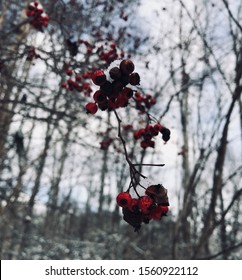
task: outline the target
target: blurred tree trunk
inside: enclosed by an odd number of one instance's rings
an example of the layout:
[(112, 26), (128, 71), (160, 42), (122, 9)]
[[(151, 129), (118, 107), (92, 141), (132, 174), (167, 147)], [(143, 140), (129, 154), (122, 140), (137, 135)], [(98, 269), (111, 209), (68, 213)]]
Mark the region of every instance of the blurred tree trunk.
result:
[(48, 208), (47, 212), (46, 219), (45, 231), (47, 235), (54, 235), (58, 229), (58, 223), (60, 219), (61, 218), (57, 216), (61, 214), (64, 209), (59, 210), (58, 203), (59, 187), (63, 173), (63, 171), (68, 155), (68, 146), (70, 143), (70, 135), (72, 131), (73, 125), (69, 122), (67, 126), (67, 131), (62, 140), (63, 141), (61, 145), (61, 153), (62, 153), (60, 157), (57, 161), (54, 162), (54, 168), (58, 169), (55, 176), (55, 172), (53, 170), (53, 177), (51, 181), (51, 184), (49, 194)]

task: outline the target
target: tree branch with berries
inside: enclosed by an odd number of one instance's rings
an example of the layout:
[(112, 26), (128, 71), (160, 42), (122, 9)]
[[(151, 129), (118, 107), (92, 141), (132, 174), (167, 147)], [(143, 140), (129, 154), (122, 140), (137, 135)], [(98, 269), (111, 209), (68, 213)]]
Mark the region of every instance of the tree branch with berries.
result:
[[(122, 208), (123, 218), (127, 223), (134, 227), (134, 231), (139, 231), (143, 223), (146, 224), (153, 220), (158, 220), (167, 215), (169, 203), (167, 191), (162, 184), (152, 185), (145, 187), (140, 182), (140, 178), (146, 179), (146, 176), (141, 173), (137, 168), (139, 166), (164, 166), (164, 164), (146, 164), (142, 163), (138, 164), (133, 163), (130, 158), (127, 151), (126, 142), (122, 134), (122, 129), (121, 125), (122, 121), (117, 110), (128, 106), (132, 106), (141, 114), (146, 114), (148, 117), (148, 124), (143, 128), (133, 132), (133, 136), (136, 141), (140, 139), (140, 145), (141, 149), (154, 148), (156, 142), (152, 139), (160, 134), (166, 143), (170, 138), (170, 130), (157, 122), (155, 118), (150, 115), (148, 111), (151, 106), (155, 104), (155, 99), (148, 95), (143, 94), (132, 87), (140, 85), (140, 77), (138, 73), (134, 72), (135, 66), (133, 62), (129, 59), (123, 59), (118, 66), (113, 67), (109, 70), (107, 76), (103, 70), (95, 70), (91, 77), (94, 84), (100, 88), (93, 94), (93, 101), (86, 104), (85, 108), (87, 113), (92, 115), (96, 114), (98, 110), (105, 111), (110, 111), (114, 113), (118, 123), (118, 136), (122, 145), (125, 159), (129, 167), (130, 177), (130, 184), (126, 191), (122, 191), (117, 195), (116, 200), (117, 204)], [(131, 196), (131, 189), (135, 195)], [(157, 123), (151, 124), (152, 120)], [(145, 195), (140, 194), (145, 192)]]

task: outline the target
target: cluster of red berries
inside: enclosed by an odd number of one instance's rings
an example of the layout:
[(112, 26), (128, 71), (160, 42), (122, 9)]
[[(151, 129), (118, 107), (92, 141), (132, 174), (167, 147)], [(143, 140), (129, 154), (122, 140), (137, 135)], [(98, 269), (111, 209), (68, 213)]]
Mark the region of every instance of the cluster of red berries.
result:
[(153, 137), (158, 135), (160, 133), (162, 134), (162, 138), (166, 143), (170, 138), (170, 130), (167, 128), (158, 123), (154, 125), (147, 125), (145, 128), (134, 131), (133, 135), (136, 140), (141, 139), (142, 139), (140, 146), (145, 149), (145, 148), (150, 147), (154, 148), (155, 144), (155, 143), (152, 139)]
[(118, 52), (117, 49), (116, 45), (114, 42), (109, 45), (109, 48), (108, 48), (103, 45), (98, 48), (96, 53), (97, 53), (100, 59), (101, 60), (105, 62), (108, 65), (112, 62), (119, 58)]
[(65, 73), (69, 76), (69, 78), (66, 82), (62, 83), (61, 87), (67, 89), (71, 91), (75, 90), (79, 92), (83, 92), (86, 96), (90, 96), (92, 90), (91, 86), (89, 82), (86, 82), (86, 79), (89, 79), (91, 75), (91, 74), (89, 71), (82, 74), (83, 75), (78, 74), (75, 74), (74, 71), (66, 67)]
[(30, 19), (29, 23), (35, 28), (40, 31), (42, 31), (43, 27), (47, 27), (49, 22), (49, 18), (47, 14), (44, 11), (42, 7), (39, 3), (39, 2), (36, 1), (31, 3), (28, 6), (28, 10), (26, 10), (26, 14)]
[(78, 42), (86, 47), (86, 55), (97, 54), (100, 60), (104, 62), (104, 64), (103, 66), (105, 67), (115, 60), (117, 60), (120, 56), (121, 58), (123, 54), (118, 55), (118, 50), (115, 43), (113, 41), (111, 44), (105, 43), (98, 47), (95, 47), (95, 44), (91, 44), (90, 42), (86, 40), (80, 39)]
[(119, 193), (116, 199), (118, 206), (122, 207), (123, 215), (123, 219), (132, 226), (133, 226), (136, 232), (141, 228), (142, 223), (148, 224), (150, 220), (161, 220), (161, 218), (167, 214), (168, 210), (169, 203), (167, 195), (167, 190), (160, 184), (157, 185), (152, 185), (147, 188), (144, 195), (137, 198), (132, 198), (129, 192), (123, 192)]
[(86, 109), (87, 113), (95, 114), (97, 112), (98, 108), (103, 111), (108, 110), (113, 110), (121, 107), (125, 107), (128, 105), (129, 101), (133, 96), (133, 90), (127, 86), (128, 84), (135, 85), (139, 85), (140, 81), (139, 73), (133, 72), (135, 67), (132, 61), (127, 59), (121, 61), (119, 67), (114, 67), (109, 70), (109, 74), (112, 82), (108, 81), (106, 75), (103, 71), (99, 70), (95, 71), (92, 76), (92, 80), (94, 84), (100, 86), (100, 89), (95, 92), (93, 96), (94, 102), (90, 102), (86, 105)]
[(136, 104), (136, 109), (140, 111), (140, 113), (145, 113), (147, 109), (148, 109), (152, 108), (150, 107), (156, 104), (156, 99), (149, 94), (143, 94), (143, 96), (140, 92), (136, 92), (134, 97)]

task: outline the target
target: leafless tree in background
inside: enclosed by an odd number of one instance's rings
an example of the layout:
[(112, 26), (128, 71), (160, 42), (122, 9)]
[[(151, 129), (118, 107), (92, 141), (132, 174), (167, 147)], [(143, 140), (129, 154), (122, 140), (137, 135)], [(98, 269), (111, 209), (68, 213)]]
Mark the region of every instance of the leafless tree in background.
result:
[[(24, 11), (28, 5), (28, 1), (1, 1), (1, 46), (0, 69), (1, 73), (0, 112), (0, 185), (1, 196), (0, 249), (2, 259), (96, 259), (232, 259), (241, 258), (241, 227), (242, 123), (241, 77), (242, 73), (242, 7), (240, 1), (195, 1), (184, 0), (164, 1), (153, 14), (153, 21), (146, 25), (143, 18), (134, 12), (140, 4), (136, 1), (75, 1), (42, 1), (42, 3), (51, 20), (50, 25), (43, 33), (35, 31), (28, 23)], [(105, 112), (94, 119), (86, 114), (84, 107), (87, 97), (81, 92), (68, 92), (60, 86), (67, 78), (62, 66), (69, 60), (72, 67), (82, 72), (104, 66), (95, 55), (77, 55), (75, 39), (92, 35), (96, 42), (101, 31), (100, 43), (113, 40), (121, 50), (128, 53), (139, 63), (142, 85), (158, 100), (151, 112), (161, 122), (168, 123), (172, 129), (171, 142), (164, 146), (161, 139), (154, 150), (141, 150), (128, 132), (126, 136), (130, 155), (134, 161), (143, 163), (148, 157), (153, 162), (165, 162), (164, 158), (170, 158), (174, 165), (168, 164), (163, 168), (140, 168), (153, 182), (162, 179), (170, 195), (171, 213), (161, 221), (149, 224), (137, 234), (121, 221), (115, 198), (116, 194), (124, 188), (128, 181), (128, 171), (117, 135), (117, 121)], [(124, 113), (125, 124), (139, 125), (139, 119), (130, 110)], [(112, 139), (112, 143), (108, 149), (100, 149), (100, 141)], [(39, 57), (29, 60), (29, 52), (33, 45)], [(82, 53), (83, 47), (78, 45), (78, 53)]]

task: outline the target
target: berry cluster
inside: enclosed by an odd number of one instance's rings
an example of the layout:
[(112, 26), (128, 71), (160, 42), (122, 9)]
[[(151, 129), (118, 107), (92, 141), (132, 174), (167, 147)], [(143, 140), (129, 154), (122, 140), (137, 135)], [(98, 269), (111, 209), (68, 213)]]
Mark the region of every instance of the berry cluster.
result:
[(122, 207), (123, 215), (123, 219), (132, 226), (133, 226), (136, 232), (141, 228), (142, 223), (148, 224), (150, 220), (161, 220), (161, 218), (167, 214), (168, 210), (169, 203), (167, 195), (167, 190), (160, 184), (157, 185), (152, 185), (147, 188), (144, 195), (137, 198), (132, 198), (129, 192), (123, 192), (119, 193), (116, 199), (118, 206)]
[(151, 106), (155, 105), (156, 103), (156, 99), (149, 94), (143, 94), (143, 96), (140, 92), (136, 92), (134, 97), (136, 104), (136, 109), (140, 111), (140, 113), (144, 113), (151, 108)]
[(90, 83), (85, 80), (88, 79), (89, 79), (91, 75), (91, 73), (90, 72), (86, 72), (81, 75), (79, 74), (75, 74), (73, 70), (69, 69), (69, 68), (66, 64), (65, 69), (66, 74), (69, 76), (69, 77), (66, 82), (62, 83), (61, 87), (71, 91), (75, 90), (79, 92), (85, 92), (83, 93), (87, 96), (90, 96), (90, 94), (92, 91)]
[(132, 61), (127, 59), (121, 61), (119, 67), (114, 67), (109, 70), (109, 74), (112, 82), (108, 81), (106, 75), (103, 71), (99, 70), (95, 71), (92, 76), (92, 80), (94, 84), (100, 87), (94, 94), (93, 98), (95, 102), (90, 102), (86, 105), (86, 109), (87, 113), (95, 114), (97, 112), (98, 108), (103, 111), (108, 110), (110, 111), (121, 107), (125, 107), (128, 105), (129, 101), (133, 96), (133, 90), (126, 86), (129, 84), (134, 85), (138, 85), (140, 81), (139, 73), (133, 72), (135, 67)]
[(133, 135), (136, 140), (141, 139), (142, 139), (140, 146), (144, 149), (148, 147), (150, 147), (154, 148), (155, 144), (155, 143), (152, 139), (153, 137), (158, 135), (160, 133), (162, 134), (162, 138), (166, 143), (170, 138), (170, 130), (167, 128), (158, 123), (154, 125), (147, 125), (145, 128), (134, 131)]
[(41, 5), (36, 1), (31, 3), (28, 6), (28, 10), (26, 10), (26, 14), (30, 19), (29, 23), (35, 28), (40, 31), (43, 31), (43, 27), (47, 27), (49, 22), (49, 18), (48, 16), (44, 11)]
[[(85, 54), (87, 55), (91, 55), (93, 54), (98, 55), (99, 60), (104, 62), (103, 68), (111, 64), (110, 63), (116, 60), (120, 57), (123, 57), (124, 55), (123, 53), (119, 54), (118, 51), (116, 44), (113, 42), (112, 41), (109, 45), (107, 42), (99, 46), (95, 46), (95, 44), (93, 44), (86, 40), (80, 39), (79, 42), (80, 44), (85, 46), (86, 48)], [(97, 33), (96, 37), (99, 37), (99, 40), (101, 40), (101, 34)]]
[(109, 47), (110, 48), (105, 48), (103, 45), (101, 46), (97, 49), (97, 53), (100, 59), (101, 60), (103, 61), (108, 65), (119, 57), (117, 50), (116, 45), (115, 43), (111, 43)]
[[(106, 110), (111, 111), (121, 107), (128, 106), (131, 98), (135, 103), (135, 108), (141, 113), (146, 113), (149, 119), (153, 119), (148, 112), (149, 108), (157, 102), (149, 95), (145, 95), (134, 90), (132, 87), (140, 84), (140, 77), (138, 73), (134, 72), (135, 67), (133, 63), (130, 59), (125, 59), (120, 62), (119, 66), (113, 67), (108, 71), (108, 78), (104, 71), (100, 70), (94, 71), (91, 76), (92, 82), (99, 87), (93, 95), (93, 102), (87, 103), (85, 107), (87, 113), (94, 114), (99, 110), (105, 111)], [(130, 168), (130, 175), (131, 181), (127, 191), (119, 193), (116, 199), (118, 205), (122, 207), (123, 219), (128, 223), (133, 226), (135, 231), (139, 231), (142, 223), (148, 224), (150, 220), (159, 220), (167, 214), (169, 204), (167, 194), (167, 190), (160, 184), (156, 185), (152, 185), (146, 188), (145, 195), (140, 196), (137, 190), (138, 186), (144, 188), (140, 183), (136, 176), (147, 178), (136, 169), (137, 164), (133, 164), (130, 159), (132, 155), (128, 154), (123, 136), (121, 132), (121, 120), (116, 110), (114, 111), (116, 117), (118, 122), (119, 137), (121, 141), (127, 162)], [(170, 130), (158, 123), (153, 125), (149, 124), (145, 128), (134, 131), (134, 139), (142, 139), (141, 144), (141, 148), (154, 147), (156, 143), (151, 139), (161, 133), (163, 141), (167, 142), (170, 138)], [(115, 150), (120, 151), (120, 149), (115, 147), (113, 139), (107, 135), (100, 144), (101, 150), (107, 150), (112, 142)], [(130, 124), (128, 125), (123, 125), (123, 129), (126, 133), (134, 127)], [(137, 198), (131, 196), (130, 190), (133, 189), (137, 196)], [(157, 166), (164, 166), (162, 164)]]

